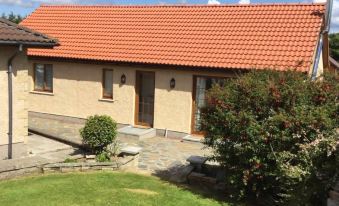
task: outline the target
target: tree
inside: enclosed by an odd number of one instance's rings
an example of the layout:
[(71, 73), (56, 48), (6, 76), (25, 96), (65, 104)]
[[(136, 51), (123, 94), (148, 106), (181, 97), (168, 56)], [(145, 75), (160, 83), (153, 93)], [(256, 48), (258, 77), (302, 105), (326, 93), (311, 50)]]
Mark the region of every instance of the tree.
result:
[(12, 12), (11, 13), (7, 15), (4, 13), (3, 13), (1, 17), (10, 21), (14, 23), (18, 24), (25, 18), (23, 17), (19, 14), (17, 15)]
[(334, 58), (335, 60), (339, 61), (339, 33), (334, 33), (336, 34), (330, 34), (329, 36), (330, 40), (329, 44), (330, 48), (330, 56)]

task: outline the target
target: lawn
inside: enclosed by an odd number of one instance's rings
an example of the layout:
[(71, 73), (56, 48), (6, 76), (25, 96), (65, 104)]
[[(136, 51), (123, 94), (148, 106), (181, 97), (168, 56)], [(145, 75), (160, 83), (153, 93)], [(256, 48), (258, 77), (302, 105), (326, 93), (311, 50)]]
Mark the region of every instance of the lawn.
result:
[(193, 206), (204, 205), (208, 206), (221, 205), (220, 203), (212, 199), (205, 198), (182, 188), (169, 184), (158, 179), (158, 178), (127, 173), (98, 172), (94, 173), (81, 173), (59, 174), (30, 177), (14, 180), (0, 182), (0, 206), (30, 205), (40, 206), (65, 205), (69, 206), (82, 205), (103, 205), (107, 206), (110, 205), (133, 206), (138, 205), (143, 206), (158, 205), (165, 206), (169, 205), (178, 206)]

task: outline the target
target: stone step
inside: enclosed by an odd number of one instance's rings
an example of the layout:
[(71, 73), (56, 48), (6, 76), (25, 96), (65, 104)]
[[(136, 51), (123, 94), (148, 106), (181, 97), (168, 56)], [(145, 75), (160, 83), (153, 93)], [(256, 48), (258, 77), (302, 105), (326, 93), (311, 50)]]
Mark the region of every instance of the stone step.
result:
[(134, 139), (141, 140), (154, 137), (156, 136), (156, 129), (152, 128), (139, 128), (131, 126), (127, 126), (120, 129), (118, 129), (118, 137), (123, 138), (129, 138)]
[(206, 157), (198, 156), (190, 156), (187, 160), (188, 163), (189, 161), (190, 165), (194, 166), (195, 170), (195, 171), (200, 172), (202, 171), (202, 165), (205, 164), (205, 163), (208, 159)]
[(194, 142), (200, 143), (202, 142), (204, 138), (200, 136), (188, 135), (182, 138), (183, 141)]
[(139, 154), (142, 149), (141, 147), (133, 146), (125, 146), (127, 147), (123, 147), (120, 151), (121, 153), (129, 155), (135, 155)]
[(191, 157), (187, 158), (187, 160), (190, 164), (195, 165), (201, 165), (205, 163), (208, 159), (206, 157), (200, 156), (189, 156)]
[(225, 186), (221, 184), (217, 183), (217, 179), (213, 177), (206, 176), (205, 174), (197, 172), (193, 172), (188, 175), (188, 181), (190, 185), (194, 185), (198, 187), (207, 191), (223, 191), (225, 190)]
[(192, 184), (196, 183), (209, 185), (210, 186), (215, 186), (217, 182), (216, 178), (206, 176), (205, 174), (196, 172), (193, 172), (188, 175), (188, 181)]
[(188, 177), (190, 173), (191, 174), (194, 169), (195, 168), (191, 165), (177, 165), (173, 167), (172, 166), (170, 170), (169, 169), (170, 173), (169, 181), (177, 183), (184, 183), (188, 181)]

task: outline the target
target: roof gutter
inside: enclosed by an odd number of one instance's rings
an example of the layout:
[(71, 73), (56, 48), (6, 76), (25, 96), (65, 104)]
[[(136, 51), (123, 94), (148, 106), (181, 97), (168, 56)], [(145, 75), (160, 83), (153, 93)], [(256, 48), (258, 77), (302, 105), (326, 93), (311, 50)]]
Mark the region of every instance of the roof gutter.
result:
[(13, 61), (16, 56), (23, 51), (23, 46), (24, 45), (20, 44), (18, 49), (8, 60), (8, 72), (7, 70), (8, 76), (8, 159), (12, 159), (13, 157), (13, 147), (12, 149), (13, 141), (13, 85), (12, 81), (13, 71)]
[(23, 45), (29, 47), (40, 48), (44, 48), (48, 47), (49, 48), (53, 48), (55, 46), (59, 46), (59, 44), (57, 43), (51, 43), (53, 42), (49, 43), (35, 42), (29, 42), (13, 41), (6, 41), (0, 40), (0, 45), (8, 46), (12, 46)]
[(312, 80), (316, 80), (317, 76), (320, 57), (322, 51), (323, 45), (323, 39), (324, 35), (329, 33), (330, 29), (331, 20), (332, 16), (333, 0), (327, 0), (326, 12), (325, 17), (325, 29), (322, 31), (321, 31), (319, 35), (320, 39), (317, 46), (315, 58), (315, 63), (314, 61), (313, 68), (311, 78)]

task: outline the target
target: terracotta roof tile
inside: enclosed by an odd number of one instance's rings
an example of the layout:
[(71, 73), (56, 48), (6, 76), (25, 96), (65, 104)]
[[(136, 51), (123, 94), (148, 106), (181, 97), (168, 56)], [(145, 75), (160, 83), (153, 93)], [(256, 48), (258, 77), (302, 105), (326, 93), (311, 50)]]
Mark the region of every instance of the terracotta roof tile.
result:
[(51, 50), (39, 49), (29, 49), (29, 55), (34, 56), (55, 57), (107, 61), (113, 61), (206, 67), (248, 69), (255, 68), (260, 69), (271, 68), (279, 70), (294, 69), (305, 72), (309, 70), (321, 27), (325, 6), (321, 4), (261, 4), (256, 5), (229, 5), (209, 6), (205, 5), (191, 6), (41, 6), (21, 24), (60, 39), (60, 46)]

